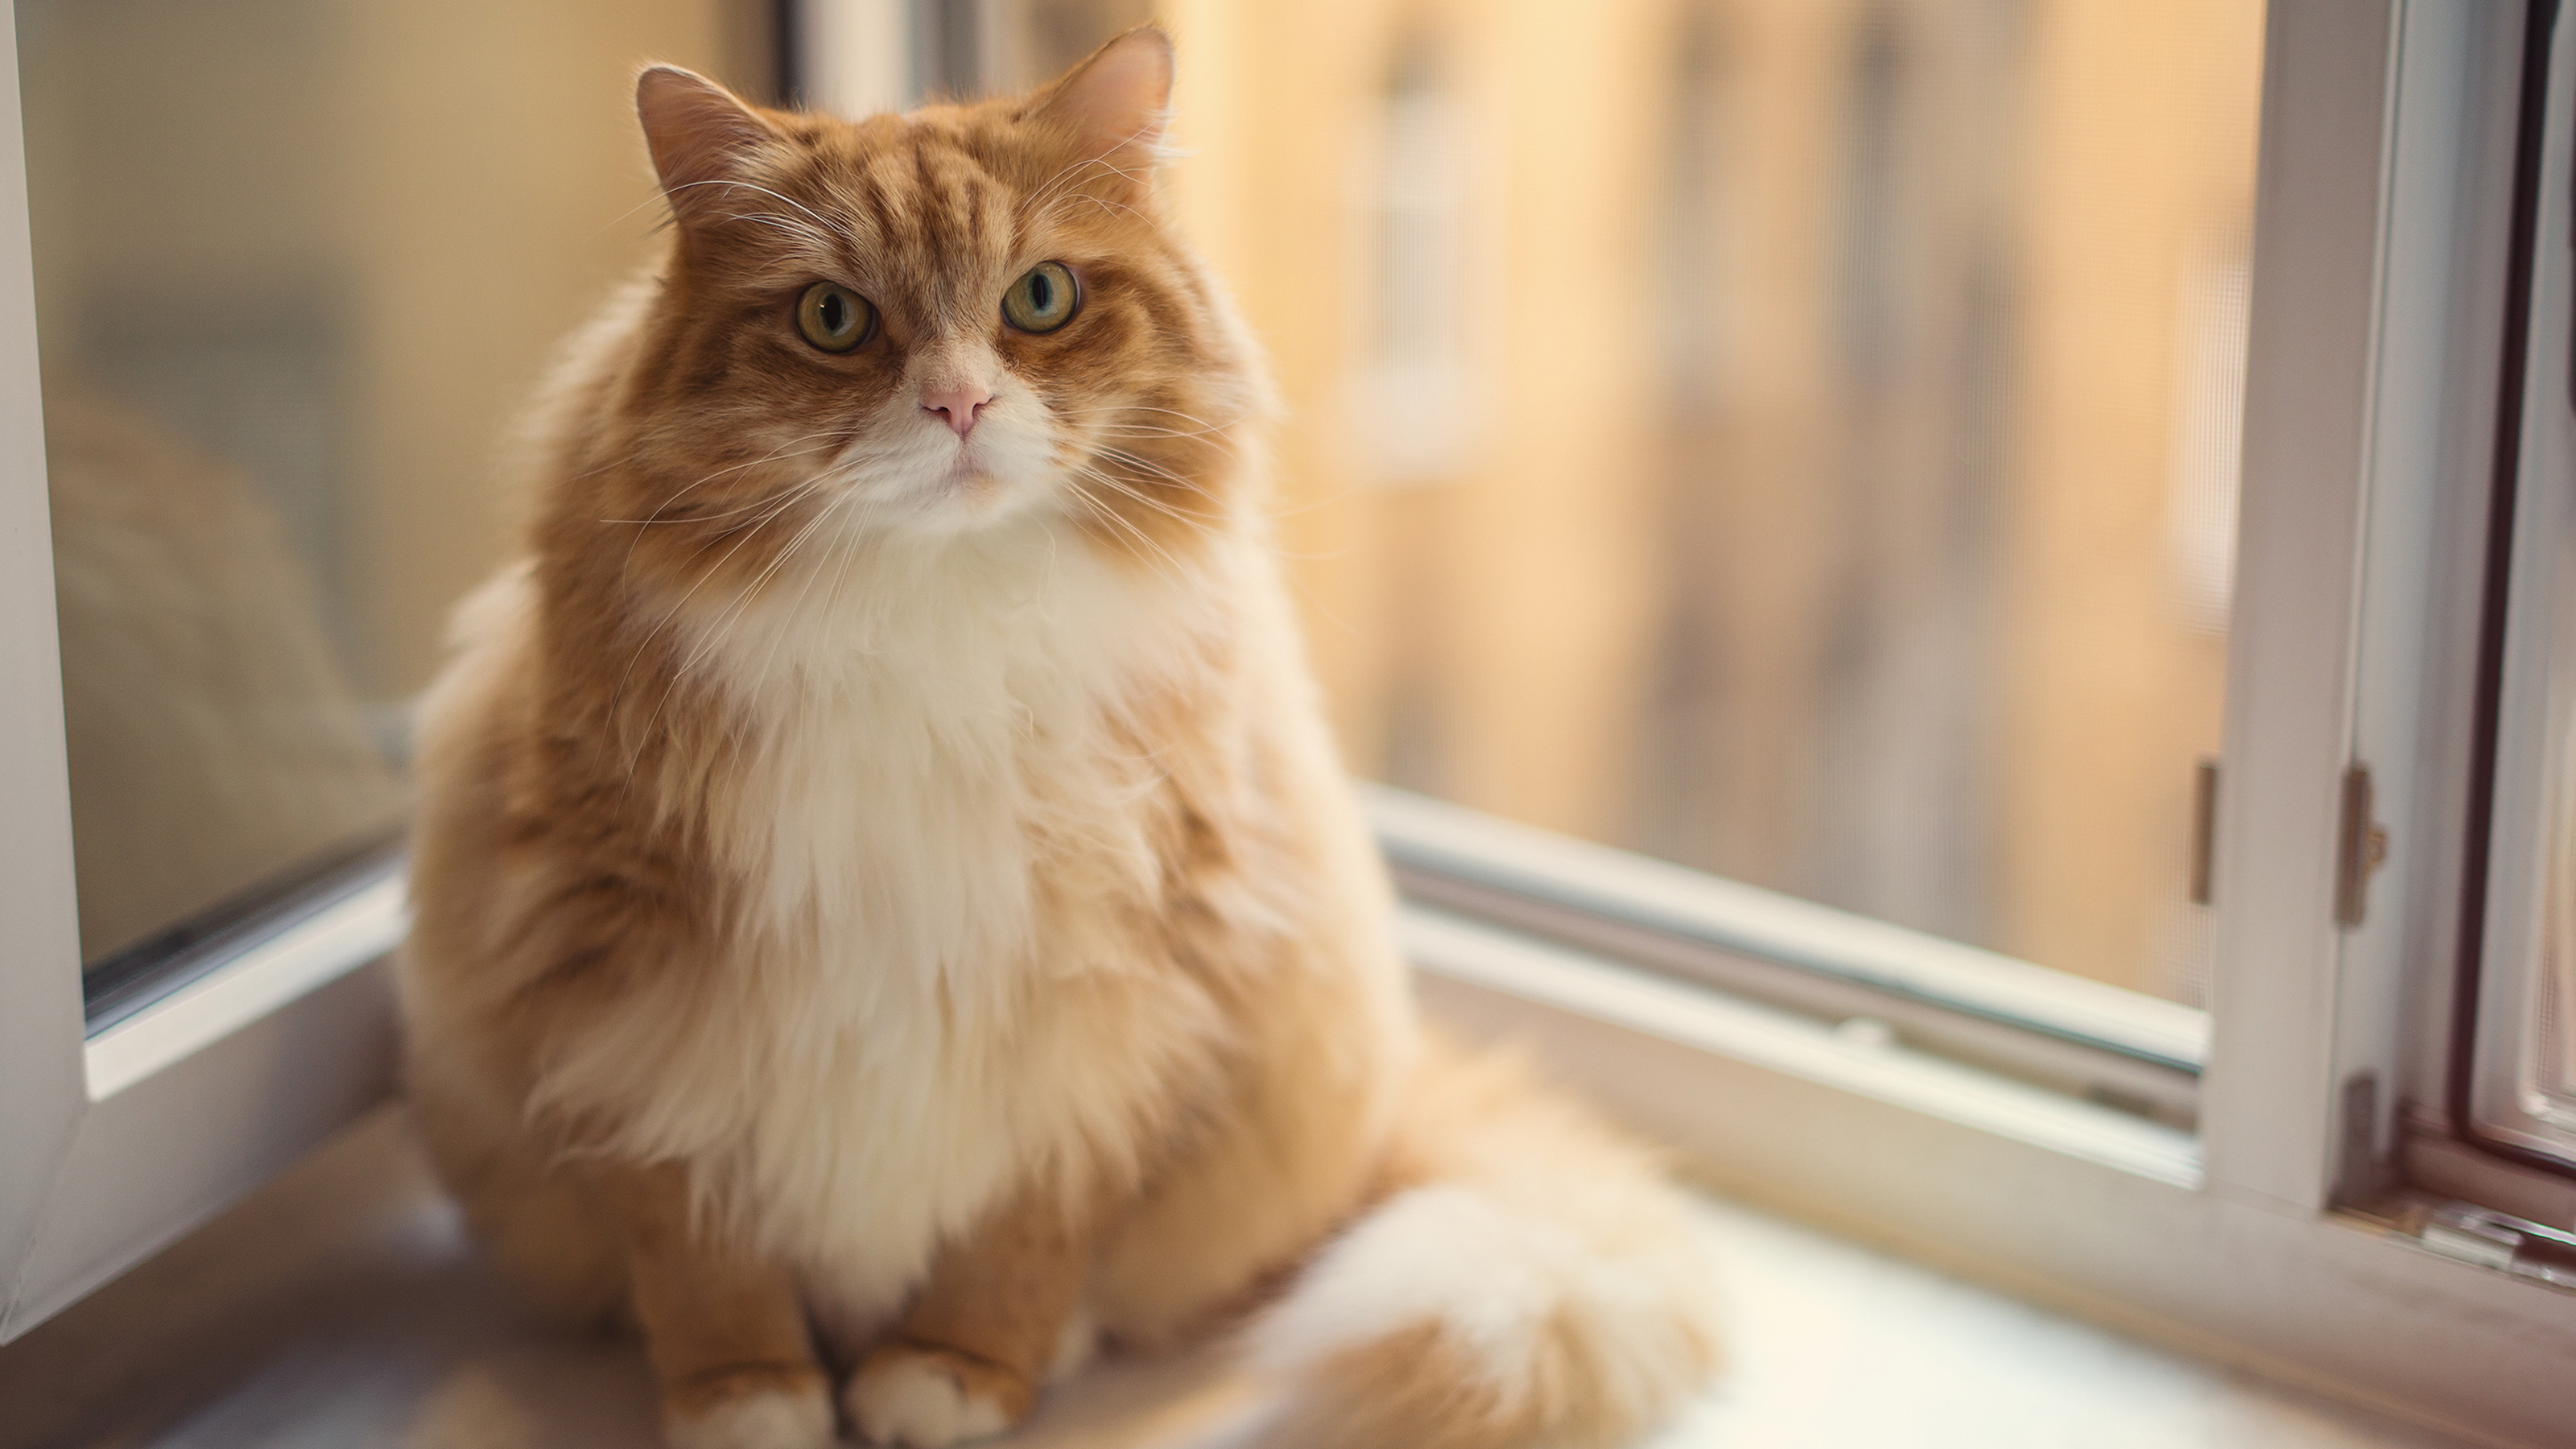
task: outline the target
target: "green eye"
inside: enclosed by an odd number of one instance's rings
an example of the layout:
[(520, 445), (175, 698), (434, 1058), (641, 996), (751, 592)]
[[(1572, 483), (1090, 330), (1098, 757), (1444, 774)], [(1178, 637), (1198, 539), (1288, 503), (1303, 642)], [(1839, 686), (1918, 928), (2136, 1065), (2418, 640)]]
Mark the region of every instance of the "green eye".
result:
[(1042, 262), (1012, 284), (1003, 298), (1003, 312), (1010, 325), (1029, 333), (1048, 333), (1061, 327), (1072, 317), (1080, 302), (1079, 288), (1070, 270), (1059, 262)]
[(833, 353), (847, 352), (866, 340), (873, 330), (874, 310), (870, 303), (851, 290), (836, 283), (822, 282), (809, 287), (800, 298), (796, 312), (798, 328), (805, 339), (816, 348)]

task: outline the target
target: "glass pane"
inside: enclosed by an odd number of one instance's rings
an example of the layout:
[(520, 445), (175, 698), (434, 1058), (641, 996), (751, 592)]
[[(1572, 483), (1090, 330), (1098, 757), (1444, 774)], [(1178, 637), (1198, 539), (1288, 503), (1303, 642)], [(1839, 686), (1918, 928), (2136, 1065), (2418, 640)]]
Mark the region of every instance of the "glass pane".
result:
[[(2576, 259), (2565, 246), (2543, 244), (2533, 249), (2522, 393), (2521, 436), (2514, 485), (2512, 550), (2503, 573), (2506, 595), (2483, 958), (2462, 965), (2478, 972), (2476, 1018), (2453, 1049), (2469, 1051), (2467, 1114), (2481, 1136), (2576, 1167), (2576, 351), (2569, 336), (2576, 312)], [(2576, 168), (2571, 168), (2567, 119), (2576, 101), (2576, 36), (2561, 25), (2554, 39), (2534, 235), (2563, 238), (2576, 221)]]
[(664, 0), (580, 9), (474, 0), (432, 5), (374, 0), (19, 0), (15, 13), (23, 90), (84, 959), (101, 962), (380, 840), (401, 816), (406, 703), (429, 678), (451, 601), (497, 561), (504, 530), (488, 459), (558, 338), (647, 256), (658, 212), (632, 124), (628, 86), (640, 60), (671, 58), (764, 90), (766, 3)]
[(2503, 715), (2500, 731), (2492, 882), (2475, 1042), (2473, 1112), (2481, 1125), (2519, 1147), (2576, 1163), (2576, 407), (2570, 406), (2565, 316), (2575, 280), (2564, 256), (2544, 261), (2533, 299), (2533, 367), (2526, 391), (2525, 442), (2518, 481)]
[[(2502, 1003), (2508, 1011), (2529, 1021), (2520, 1052), (2523, 1058), (2518, 1107), (2534, 1121), (2555, 1129), (2564, 1155), (2576, 1161), (2576, 767), (2576, 729), (2564, 729), (2552, 787), (2554, 816), (2547, 848), (2548, 861), (2540, 969), (2533, 974), (2528, 1008), (2516, 1012), (2514, 1002)], [(2556, 667), (2561, 676), (2576, 675), (2575, 662), (2562, 657)], [(2562, 655), (2575, 640), (2561, 640)]]
[(1305, 8), (1243, 2), (1188, 11), (1174, 187), (1191, 227), (1271, 348), (1288, 403), (1278, 515), (1324, 683), (1354, 766), (1388, 782), (2196, 1005), (2205, 991), (2207, 922), (2186, 896), (2195, 770), (2218, 746), (2228, 621), (2262, 33), (2260, 0), (2109, 6), (2082, 0), (1696, 0), (1478, 9), (1355, 4), (1322, 25)]

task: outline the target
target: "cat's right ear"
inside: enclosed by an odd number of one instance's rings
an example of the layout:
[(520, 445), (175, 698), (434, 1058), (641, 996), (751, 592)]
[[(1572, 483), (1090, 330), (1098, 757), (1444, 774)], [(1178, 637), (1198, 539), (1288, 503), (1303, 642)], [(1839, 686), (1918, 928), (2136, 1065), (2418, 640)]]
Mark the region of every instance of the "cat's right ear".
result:
[(743, 177), (763, 150), (781, 139), (768, 122), (724, 88), (686, 69), (654, 64), (639, 75), (636, 94), (637, 112), (663, 189), (676, 215), (683, 220), (717, 202), (729, 188), (724, 183)]

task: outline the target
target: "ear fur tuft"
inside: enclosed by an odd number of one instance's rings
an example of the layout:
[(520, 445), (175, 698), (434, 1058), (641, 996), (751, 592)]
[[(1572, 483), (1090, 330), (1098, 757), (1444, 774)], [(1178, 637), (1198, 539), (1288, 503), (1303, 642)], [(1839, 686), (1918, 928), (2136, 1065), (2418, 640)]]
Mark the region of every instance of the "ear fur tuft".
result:
[(1163, 143), (1174, 74), (1174, 52), (1170, 37), (1157, 26), (1143, 25), (1114, 38), (1035, 96), (1027, 114), (1067, 125), (1094, 156), (1130, 175), (1139, 191), (1147, 187), (1151, 169), (1167, 157)]
[(662, 186), (676, 214), (685, 219), (691, 209), (714, 200), (703, 188), (743, 172), (746, 162), (780, 137), (767, 120), (720, 85), (683, 68), (659, 64), (646, 67), (637, 78), (636, 109)]

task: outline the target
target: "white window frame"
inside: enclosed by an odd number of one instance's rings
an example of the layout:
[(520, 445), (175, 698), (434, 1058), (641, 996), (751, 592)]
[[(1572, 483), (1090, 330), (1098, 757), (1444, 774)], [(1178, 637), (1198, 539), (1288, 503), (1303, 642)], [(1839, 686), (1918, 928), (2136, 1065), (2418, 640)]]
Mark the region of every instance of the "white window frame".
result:
[[(1461, 851), (1504, 873), (1555, 860), (1708, 936), (1705, 968), (1655, 970), (1417, 901), (1403, 923), (1432, 1009), (1469, 1033), (1515, 1035), (1610, 1106), (1672, 1141), (1711, 1183), (2090, 1318), (2489, 1443), (2564, 1442), (2576, 1346), (2576, 1294), (2429, 1250), (2417, 1239), (2334, 1209), (2347, 1081), (2364, 1070), (2391, 1084), (2367, 1122), (2368, 1158), (2395, 1152), (2391, 1104), (2423, 1069), (2409, 1051), (2424, 944), (2457, 923), (2442, 871), (2454, 741), (2424, 698), (2447, 687), (2430, 597), (2453, 575), (2421, 520), (2484, 465), (2474, 414), (2502, 287), (2490, 262), (2496, 137), (2511, 138), (2521, 7), (2492, 0), (2271, 0), (2267, 32), (2239, 553), (2214, 874), (2219, 943), (2197, 1135), (2037, 1084), (2071, 1059), (2052, 1058), (2021, 1074), (1981, 1070), (1909, 1043), (1933, 1018), (1899, 1019), (1896, 1036), (1836, 1028), (1832, 1001), (1769, 999), (1744, 987), (1786, 932), (1817, 953), (1854, 939), (1827, 913), (1772, 912), (1643, 866), (1623, 886), (1615, 853), (1444, 831), (1441, 811), (1381, 798), (1380, 826), (1400, 860)], [(83, 1024), (14, 39), (0, 41), (0, 502), (0, 1225), (0, 1341), (14, 1336), (274, 1172), (391, 1090), (392, 1026), (380, 957), (402, 927), (397, 887), (348, 894), (99, 1036)], [(1913, 1006), (1938, 1014), (1957, 992), (2039, 1002), (2060, 985), (1866, 932), (1830, 991), (1896, 971)], [(2337, 829), (2344, 772), (2369, 750), (2395, 845), (2359, 927), (2336, 923)], [(2192, 1024), (2082, 990), (2060, 1005), (2102, 1031), (2176, 1044)], [(809, 36), (882, 34), (889, 0), (810, 0)], [(806, 81), (820, 97), (879, 90), (823, 45)]]
[(243, 942), (216, 968), (93, 1034), (85, 1017), (77, 920), (15, 31), (0, 32), (0, 835), (0, 1342), (8, 1341), (282, 1169), (393, 1089), (393, 1021), (381, 960), (404, 930), (400, 882), (386, 878)]

